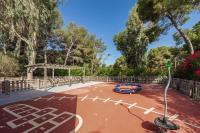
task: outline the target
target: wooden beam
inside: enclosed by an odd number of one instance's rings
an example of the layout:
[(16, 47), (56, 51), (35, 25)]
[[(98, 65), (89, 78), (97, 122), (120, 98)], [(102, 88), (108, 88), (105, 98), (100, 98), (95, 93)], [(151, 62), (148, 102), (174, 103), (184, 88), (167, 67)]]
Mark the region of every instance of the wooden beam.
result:
[(42, 68), (47, 67), (49, 69), (81, 69), (84, 67), (72, 66), (68, 66), (53, 64), (46, 64), (46, 65), (42, 63), (37, 63), (39, 64), (27, 65), (25, 66), (28, 68)]

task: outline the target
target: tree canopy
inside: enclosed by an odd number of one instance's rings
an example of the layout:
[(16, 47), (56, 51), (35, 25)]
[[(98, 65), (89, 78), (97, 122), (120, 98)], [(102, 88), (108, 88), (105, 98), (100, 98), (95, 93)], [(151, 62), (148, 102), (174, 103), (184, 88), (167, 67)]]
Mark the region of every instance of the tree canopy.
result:
[[(198, 9), (199, 9), (199, 6), (200, 2), (197, 0), (191, 0), (193, 1), (187, 0), (161, 0), (163, 1), (157, 0), (139, 0), (138, 3), (138, 9), (139, 15), (141, 19), (144, 23), (152, 23), (157, 26), (152, 27), (155, 29), (153, 31), (160, 34), (155, 34), (159, 36), (161, 33), (166, 33), (168, 29), (172, 27), (173, 26), (178, 32), (183, 39), (185, 43), (186, 44), (187, 44), (190, 50), (190, 53), (193, 54), (194, 52), (193, 46), (190, 39), (184, 32), (181, 27), (189, 18), (189, 15), (193, 10)], [(153, 27), (157, 27), (156, 29)], [(162, 32), (158, 32), (158, 30), (160, 31)]]
[[(104, 52), (106, 48), (103, 41), (95, 36), (94, 34), (90, 34), (84, 27), (78, 26), (74, 23), (70, 23), (66, 28), (61, 28), (63, 21), (59, 11), (58, 6), (61, 1), (59, 0), (5, 0), (0, 2), (0, 47), (4, 54), (10, 54), (18, 59), (21, 64), (25, 65), (29, 64), (30, 65), (37, 63), (58, 63), (66, 65), (76, 65), (85, 66), (91, 67), (91, 73), (93, 73), (96, 68), (100, 66), (101, 54)], [(32, 77), (34, 70), (29, 70), (28, 77)]]
[[(57, 9), (58, 1), (56, 0), (49, 0), (51, 1), (43, 0), (5, 0), (0, 2), (0, 28), (1, 42), (3, 42), (4, 48), (11, 43), (15, 44), (14, 45), (14, 50), (19, 54), (21, 49), (25, 50), (26, 55), (29, 66), (30, 65), (35, 63), (37, 52), (36, 52), (38, 48), (43, 47), (47, 45), (48, 39), (52, 32), (57, 26), (58, 22), (59, 14), (58, 7)], [(31, 78), (33, 73), (30, 70), (29, 76), (27, 76)]]
[(121, 32), (114, 36), (114, 42), (118, 50), (120, 50), (122, 54), (123, 55), (125, 56), (127, 64), (130, 67), (137, 68), (142, 66), (143, 64), (144, 66), (144, 61), (146, 50), (147, 52), (148, 39), (145, 33), (145, 29), (143, 24), (138, 15), (137, 8), (137, 6), (133, 8), (133, 9), (129, 15), (125, 30)]
[(64, 60), (63, 64), (66, 65), (79, 65), (83, 66), (85, 65), (91, 68), (91, 73), (93, 73), (94, 69), (100, 65), (101, 56), (100, 55), (104, 52), (106, 48), (103, 41), (95, 36), (94, 34), (90, 34), (84, 27), (78, 26), (74, 23), (69, 23), (67, 27), (61, 30), (60, 35), (61, 33), (62, 39), (62, 40), (60, 44), (59, 45), (59, 49), (64, 52), (63, 57), (64, 55)]

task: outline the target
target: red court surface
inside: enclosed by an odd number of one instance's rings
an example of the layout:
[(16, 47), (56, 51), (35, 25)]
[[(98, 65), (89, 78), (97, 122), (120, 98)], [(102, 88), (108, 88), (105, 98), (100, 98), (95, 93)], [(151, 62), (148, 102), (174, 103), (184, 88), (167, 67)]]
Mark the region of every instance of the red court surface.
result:
[[(163, 114), (163, 87), (155, 84), (143, 84), (143, 90), (137, 94), (119, 94), (112, 91), (116, 83), (103, 83), (60, 93), (56, 93), (46, 96), (1, 106), (0, 107), (0, 133), (50, 133), (66, 133), (70, 132), (87, 133), (150, 133), (157, 132), (158, 128), (153, 123), (155, 118)], [(192, 101), (188, 98), (173, 90), (169, 90), (168, 97), (168, 103), (169, 107), (168, 114), (169, 118), (181, 126), (180, 130), (170, 132), (187, 133), (200, 133), (200, 104), (196, 102)]]

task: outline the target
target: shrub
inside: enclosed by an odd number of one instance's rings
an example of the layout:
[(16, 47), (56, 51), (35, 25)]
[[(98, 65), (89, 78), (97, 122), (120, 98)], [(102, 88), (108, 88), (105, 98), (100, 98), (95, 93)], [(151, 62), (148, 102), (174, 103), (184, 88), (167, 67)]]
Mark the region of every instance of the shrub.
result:
[(176, 72), (176, 76), (180, 77), (181, 78), (196, 80), (200, 80), (200, 51), (196, 51), (194, 54), (190, 55), (184, 59), (184, 60), (179, 67)]
[(18, 73), (19, 68), (19, 64), (17, 60), (15, 58), (11, 57), (7, 56), (9, 55), (5, 55), (2, 53), (0, 53), (0, 76), (16, 76)]

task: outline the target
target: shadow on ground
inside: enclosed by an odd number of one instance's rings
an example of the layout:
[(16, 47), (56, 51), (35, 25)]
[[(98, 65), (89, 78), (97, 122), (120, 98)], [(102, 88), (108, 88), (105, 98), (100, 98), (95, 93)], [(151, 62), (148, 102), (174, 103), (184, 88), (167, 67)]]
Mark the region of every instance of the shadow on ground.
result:
[[(167, 100), (168, 98), (168, 110), (169, 114), (178, 114), (179, 116), (178, 118), (187, 122), (200, 126), (200, 112), (199, 110), (200, 106), (197, 102), (193, 101), (179, 92), (170, 88), (168, 91)], [(160, 110), (163, 110), (163, 104), (164, 104), (163, 100), (164, 86), (163, 86), (156, 84), (144, 84), (143, 86), (144, 90), (137, 94), (152, 100), (153, 100), (157, 103), (156, 108)], [(188, 128), (184, 127), (184, 129), (186, 132), (190, 132)], [(196, 132), (199, 132), (200, 130), (196, 128), (194, 128), (195, 133)]]

